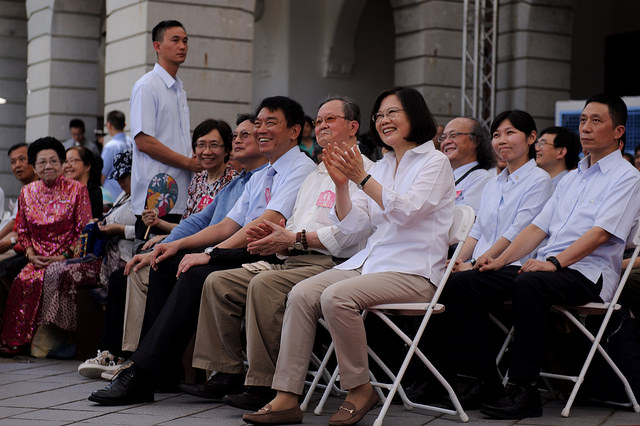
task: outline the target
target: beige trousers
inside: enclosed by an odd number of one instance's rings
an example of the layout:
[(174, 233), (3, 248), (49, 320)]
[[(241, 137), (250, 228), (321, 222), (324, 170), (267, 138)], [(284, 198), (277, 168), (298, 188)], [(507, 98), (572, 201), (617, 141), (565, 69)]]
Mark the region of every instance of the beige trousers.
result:
[(341, 378), (340, 386), (344, 389), (350, 389), (365, 383), (369, 382), (369, 374), (366, 335), (361, 313), (364, 308), (381, 303), (424, 302), (431, 300), (436, 288), (424, 277), (396, 272), (382, 272), (362, 275), (360, 270), (342, 270), (332, 269), (297, 284), (289, 294), (282, 329), (281, 345), (272, 386), (276, 390), (302, 394), (303, 388), (315, 337), (317, 321), (322, 315), (327, 323), (334, 342)]
[(150, 266), (145, 266), (136, 272), (132, 270), (127, 279), (126, 301), (124, 319), (122, 351), (135, 351), (138, 347), (145, 309), (148, 289)]
[(296, 283), (335, 266), (331, 256), (321, 255), (301, 255), (288, 258), (283, 265), (271, 265), (275, 269), (260, 272), (256, 274), (241, 268), (213, 272), (206, 279), (203, 289), (192, 365), (197, 368), (228, 373), (242, 373), (244, 369), (242, 346), (241, 323), (246, 305), (247, 358), (249, 367), (245, 384), (252, 386), (271, 386), (280, 343), (280, 332), (287, 294)]

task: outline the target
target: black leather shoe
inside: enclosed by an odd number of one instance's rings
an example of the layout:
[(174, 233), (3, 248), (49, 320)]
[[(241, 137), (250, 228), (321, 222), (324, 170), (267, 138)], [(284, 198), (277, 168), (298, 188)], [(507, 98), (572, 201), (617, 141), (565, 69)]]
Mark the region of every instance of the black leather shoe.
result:
[(232, 394), (224, 396), (223, 401), (230, 406), (250, 411), (257, 411), (275, 398), (276, 392), (269, 387), (261, 386), (248, 386), (244, 392), (236, 394)]
[(462, 406), (466, 410), (476, 410), (482, 408), (484, 404), (492, 404), (497, 400), (505, 395), (504, 387), (497, 381), (490, 382), (481, 380), (470, 384), (459, 396), (459, 400)]
[(218, 373), (209, 378), (206, 383), (197, 385), (185, 384), (180, 384), (179, 388), (181, 391), (190, 395), (215, 401), (222, 402), (222, 398), (226, 395), (231, 394), (235, 394), (241, 391), (244, 383), (244, 375), (240, 374)]
[(110, 384), (103, 389), (95, 391), (89, 396), (88, 400), (104, 405), (126, 405), (154, 401), (153, 385), (140, 368), (134, 365), (130, 367), (123, 369), (113, 380)]
[(532, 385), (523, 386), (513, 385), (509, 390), (507, 395), (499, 399), (492, 404), (484, 404), (481, 413), (496, 419), (522, 419), (528, 417), (538, 417), (542, 416), (542, 407), (540, 395), (536, 386)]
[[(439, 382), (430, 380), (421, 380), (413, 383), (405, 389), (405, 393), (409, 400), (416, 403), (453, 409), (453, 406), (447, 393), (444, 388)], [(400, 399), (397, 404), (403, 404)]]

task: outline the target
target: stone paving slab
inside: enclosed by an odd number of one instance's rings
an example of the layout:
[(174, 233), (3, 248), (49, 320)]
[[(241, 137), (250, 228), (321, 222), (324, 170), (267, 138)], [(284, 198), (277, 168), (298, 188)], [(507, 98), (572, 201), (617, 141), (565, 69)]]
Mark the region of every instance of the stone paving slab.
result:
[[(91, 392), (106, 385), (105, 381), (84, 378), (77, 373), (78, 361), (62, 361), (22, 357), (16, 360), (0, 359), (0, 425), (95, 425), (99, 424), (118, 425), (199, 425), (208, 424), (227, 426), (243, 424), (241, 417), (243, 411), (218, 403), (205, 402), (193, 397), (179, 393), (156, 394), (154, 403), (129, 406), (107, 407), (90, 402), (87, 398)], [(640, 424), (640, 415), (627, 409), (586, 405), (574, 405), (569, 418), (564, 418), (560, 415), (564, 401), (549, 401), (544, 404), (544, 417), (525, 419), (518, 421), (498, 421), (486, 418), (478, 411), (468, 411), (470, 425), (623, 425)], [(461, 425), (460, 420), (454, 416), (420, 410), (408, 411), (399, 405), (392, 405), (383, 424), (394, 426), (441, 426)], [(338, 398), (330, 397), (321, 416), (314, 415), (313, 410), (319, 399), (319, 394), (312, 403), (304, 418), (304, 425), (325, 425), (340, 403)], [(372, 425), (379, 411), (379, 406), (366, 416), (361, 423), (363, 426)]]

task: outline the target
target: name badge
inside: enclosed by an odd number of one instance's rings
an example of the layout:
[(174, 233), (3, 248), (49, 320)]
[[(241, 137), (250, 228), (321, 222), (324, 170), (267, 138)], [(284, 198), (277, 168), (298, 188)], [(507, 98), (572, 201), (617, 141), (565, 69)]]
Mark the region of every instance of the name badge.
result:
[(265, 190), (265, 199), (268, 205), (269, 201), (270, 203), (271, 195), (270, 189), (268, 186)]
[(456, 199), (458, 199), (462, 194), (462, 190), (456, 190)]
[(336, 197), (335, 193), (329, 190), (322, 192), (319, 196), (316, 202), (316, 206), (321, 207), (331, 208), (334, 206)]

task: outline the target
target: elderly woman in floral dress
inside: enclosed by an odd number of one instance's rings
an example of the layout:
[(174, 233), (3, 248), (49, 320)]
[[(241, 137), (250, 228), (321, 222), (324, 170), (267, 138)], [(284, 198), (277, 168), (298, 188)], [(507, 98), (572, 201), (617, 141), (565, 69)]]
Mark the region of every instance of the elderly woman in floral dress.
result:
[(33, 336), (40, 301), (44, 271), (51, 263), (71, 257), (74, 251), (74, 247), (83, 228), (91, 219), (91, 211), (87, 186), (62, 176), (62, 164), (65, 159), (65, 149), (59, 141), (51, 137), (45, 137), (35, 141), (28, 148), (29, 163), (33, 165), (40, 179), (23, 187), (19, 199), (19, 210), (16, 220), (18, 240), (24, 249), (28, 263), (13, 281), (3, 316), (3, 327), (0, 336), (0, 356), (13, 356), (28, 350)]

